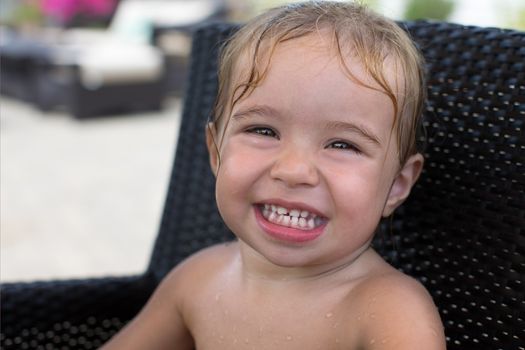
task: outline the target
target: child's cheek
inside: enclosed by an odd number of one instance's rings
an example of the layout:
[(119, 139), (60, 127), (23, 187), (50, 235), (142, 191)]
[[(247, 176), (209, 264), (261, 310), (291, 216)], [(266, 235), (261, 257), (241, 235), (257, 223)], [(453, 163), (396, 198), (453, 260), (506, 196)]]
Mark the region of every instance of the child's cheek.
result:
[(249, 224), (249, 220), (253, 214), (253, 204), (259, 198), (255, 195), (260, 184), (259, 180), (263, 171), (261, 165), (261, 159), (247, 150), (242, 148), (225, 145), (221, 154), (221, 165), (217, 174), (216, 191), (216, 196), (218, 208), (221, 215), (227, 226), (238, 236), (242, 236)]
[(358, 159), (350, 164), (344, 164), (340, 163), (336, 171), (333, 167), (327, 181), (330, 187), (330, 191), (336, 204), (339, 213), (353, 219), (357, 224), (366, 225), (361, 221), (379, 220), (388, 192), (389, 186), (385, 175), (385, 169), (378, 167), (377, 162)]
[(228, 142), (224, 147), (221, 153), (221, 165), (217, 177), (217, 182), (218, 190), (223, 191), (225, 196), (233, 196), (240, 192), (248, 193), (250, 188), (259, 177), (261, 170), (261, 166), (263, 162), (263, 158), (259, 153), (261, 152), (256, 152), (251, 148), (236, 142)]

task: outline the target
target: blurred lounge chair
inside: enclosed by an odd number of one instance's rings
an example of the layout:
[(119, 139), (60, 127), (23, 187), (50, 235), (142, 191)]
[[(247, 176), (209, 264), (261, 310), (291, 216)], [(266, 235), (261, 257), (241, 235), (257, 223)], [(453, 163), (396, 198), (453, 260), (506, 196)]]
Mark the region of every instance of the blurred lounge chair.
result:
[[(79, 29), (68, 29), (61, 31), (48, 31), (39, 37), (26, 38), (13, 35), (4, 36), (0, 49), (2, 61), (2, 92), (35, 104), (40, 110), (49, 110), (61, 105), (76, 118), (82, 118), (112, 113), (160, 109), (169, 88), (176, 89), (185, 78), (184, 57), (187, 53), (191, 27), (226, 13), (224, 1), (212, 0), (126, 0), (120, 3), (107, 30)], [(169, 52), (159, 45), (159, 37), (175, 36), (178, 31), (180, 39), (171, 48)]]

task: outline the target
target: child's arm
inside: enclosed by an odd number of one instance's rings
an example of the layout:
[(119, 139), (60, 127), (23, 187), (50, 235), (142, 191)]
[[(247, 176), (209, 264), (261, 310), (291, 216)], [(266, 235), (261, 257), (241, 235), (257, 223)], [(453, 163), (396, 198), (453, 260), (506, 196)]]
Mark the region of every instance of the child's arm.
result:
[(443, 326), (436, 308), (430, 296), (423, 286), (411, 278), (400, 274), (382, 276), (367, 284), (359, 292), (360, 308), (360, 317), (363, 322), (363, 326), (360, 341), (363, 349), (386, 350), (446, 350), (446, 345)]
[(124, 350), (142, 349), (150, 349), (154, 350), (169, 349), (193, 349), (193, 341), (191, 335), (185, 325), (179, 308), (180, 302), (180, 296), (177, 290), (176, 286), (181, 284), (181, 273), (178, 269), (174, 269), (162, 282), (141, 312), (108, 343), (101, 349), (105, 350), (126, 349)]

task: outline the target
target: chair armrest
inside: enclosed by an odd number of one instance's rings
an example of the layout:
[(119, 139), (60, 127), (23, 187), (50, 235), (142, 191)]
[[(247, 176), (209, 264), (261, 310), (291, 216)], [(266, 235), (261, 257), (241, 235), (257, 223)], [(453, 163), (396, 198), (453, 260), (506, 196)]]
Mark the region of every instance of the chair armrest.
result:
[(101, 345), (128, 322), (143, 306), (155, 288), (154, 279), (147, 275), (139, 276), (38, 282), (22, 283), (7, 283), (2, 285), (0, 293), (1, 299), (1, 349), (38, 348), (63, 348), (63, 346), (74, 348), (95, 348)]

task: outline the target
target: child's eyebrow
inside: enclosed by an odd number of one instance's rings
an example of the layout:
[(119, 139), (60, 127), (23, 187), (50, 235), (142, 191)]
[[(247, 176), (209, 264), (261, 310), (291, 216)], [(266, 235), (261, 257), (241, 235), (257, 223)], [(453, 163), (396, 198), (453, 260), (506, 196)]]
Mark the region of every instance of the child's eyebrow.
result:
[(247, 109), (242, 109), (234, 113), (232, 116), (233, 119), (240, 119), (247, 116), (255, 114), (255, 115), (266, 116), (276, 116), (276, 117), (280, 116), (280, 115), (279, 111), (269, 106), (265, 105), (257, 105), (246, 108)]
[(356, 125), (356, 124), (343, 121), (330, 121), (325, 124), (324, 128), (327, 130), (341, 130), (359, 134), (370, 141), (378, 146), (381, 146), (381, 142), (379, 137), (375, 135), (372, 131), (363, 126)]

